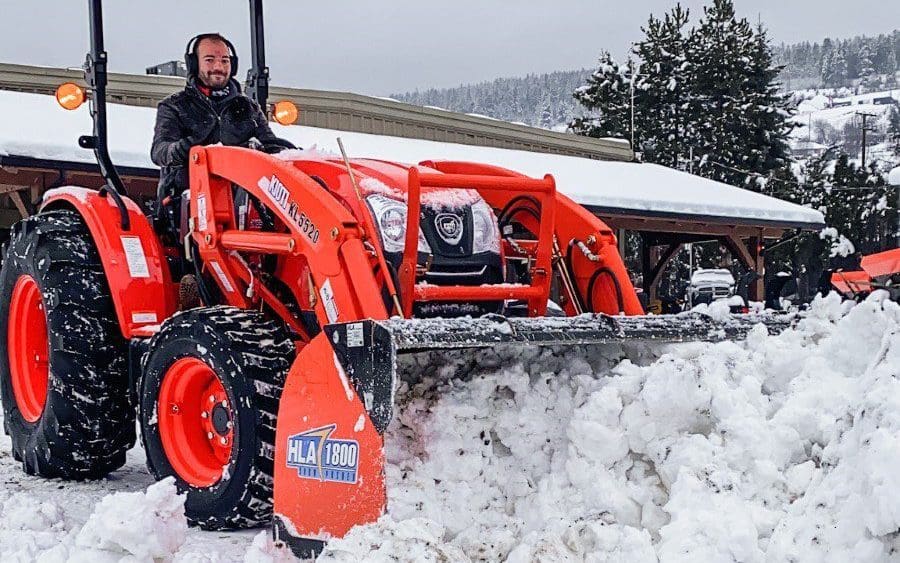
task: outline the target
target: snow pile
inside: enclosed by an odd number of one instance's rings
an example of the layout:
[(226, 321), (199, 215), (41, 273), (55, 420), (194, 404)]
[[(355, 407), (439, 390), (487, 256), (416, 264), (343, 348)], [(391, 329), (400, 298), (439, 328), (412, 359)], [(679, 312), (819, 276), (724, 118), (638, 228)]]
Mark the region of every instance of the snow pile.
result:
[(10, 495), (4, 490), (0, 494), (0, 533), (0, 544), (5, 546), (1, 554), (3, 560), (22, 561), (34, 560), (38, 554), (57, 545), (59, 534), (65, 533), (65, 515), (63, 509), (55, 502), (38, 500), (25, 493), (18, 493)]
[[(671, 347), (657, 360), (644, 366), (626, 360), (611, 368), (595, 350), (522, 349), (479, 352), (475, 367), (463, 360), (431, 366), (427, 380), (402, 386), (397, 396), (401, 405), (386, 438), (389, 511), (379, 522), (359, 528), (328, 545), (322, 560), (412, 560), (608, 561), (763, 561), (888, 560), (900, 550), (900, 318), (900, 307), (878, 292), (856, 308), (833, 295), (817, 301), (795, 328), (773, 337), (758, 326), (743, 343), (693, 344)], [(448, 378), (451, 372), (468, 372), (469, 382)]]
[(267, 530), (256, 534), (250, 547), (245, 554), (243, 559), (244, 563), (291, 563), (297, 560), (286, 546), (277, 546), (273, 540), (271, 532)]
[(184, 496), (177, 494), (174, 479), (168, 478), (147, 488), (146, 492), (117, 493), (103, 498), (74, 539), (74, 545), (62, 545), (44, 556), (50, 560), (82, 561), (93, 563), (120, 561), (153, 561), (170, 560), (183, 544), (187, 534), (187, 522), (184, 515)]
[(187, 530), (187, 522), (184, 515), (184, 496), (177, 494), (174, 479), (170, 477), (147, 488), (146, 492), (120, 493), (104, 497), (76, 538), (76, 545), (84, 547), (95, 547), (103, 550), (132, 555), (139, 559), (160, 558), (174, 554), (184, 542)]

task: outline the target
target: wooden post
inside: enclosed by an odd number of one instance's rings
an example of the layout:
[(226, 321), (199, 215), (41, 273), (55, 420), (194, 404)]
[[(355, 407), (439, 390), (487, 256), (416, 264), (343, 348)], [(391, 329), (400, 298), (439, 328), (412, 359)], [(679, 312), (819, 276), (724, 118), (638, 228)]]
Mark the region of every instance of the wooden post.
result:
[(753, 269), (759, 275), (748, 289), (748, 296), (751, 301), (763, 301), (765, 297), (764, 281), (765, 271), (764, 262), (764, 257), (761, 252), (763, 245), (762, 231), (759, 235), (750, 238), (748, 243), (751, 256), (753, 260)]
[(623, 229), (617, 229), (616, 232), (617, 242), (619, 254), (623, 261), (625, 260), (626, 252), (626, 241), (627, 231)]

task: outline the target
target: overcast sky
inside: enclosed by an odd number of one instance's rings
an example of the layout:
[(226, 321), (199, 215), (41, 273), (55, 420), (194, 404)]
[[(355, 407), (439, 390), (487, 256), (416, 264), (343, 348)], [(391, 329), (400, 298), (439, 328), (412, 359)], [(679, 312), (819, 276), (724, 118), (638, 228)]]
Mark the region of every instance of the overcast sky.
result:
[[(620, 56), (641, 34), (639, 29), (650, 13), (662, 14), (675, 3), (668, 0), (543, 0), (382, 0), (266, 0), (267, 61), (275, 84), (382, 95), (422, 88), (451, 86), (494, 78), (593, 66), (600, 51), (607, 49)], [(218, 31), (233, 39), (243, 60), (239, 77), (243, 78), (249, 62), (249, 12), (247, 0), (107, 0), (105, 7), (106, 46), (112, 71), (143, 73), (145, 66), (181, 57), (188, 37), (201, 32)], [(60, 66), (79, 66), (88, 47), (87, 0), (0, 0), (0, 62)], [(777, 43), (888, 32), (900, 26), (900, 0), (735, 0), (739, 13), (755, 22), (760, 17)], [(695, 23), (702, 13), (703, 1), (685, 0)]]

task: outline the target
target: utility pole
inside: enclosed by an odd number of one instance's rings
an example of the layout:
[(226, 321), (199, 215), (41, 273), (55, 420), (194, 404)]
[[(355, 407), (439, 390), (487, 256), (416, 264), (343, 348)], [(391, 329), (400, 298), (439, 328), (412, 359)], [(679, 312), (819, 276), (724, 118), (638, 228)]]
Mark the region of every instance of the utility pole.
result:
[(630, 120), (631, 148), (633, 152), (635, 149), (634, 110), (635, 92), (634, 83), (635, 79), (633, 58), (629, 57), (630, 79)]
[(878, 116), (876, 114), (861, 112), (856, 112), (856, 115), (860, 116), (862, 120), (862, 143), (861, 156), (862, 170), (866, 170), (866, 135), (868, 131), (874, 131), (874, 129), (869, 129), (867, 125), (867, 118), (873, 118)]

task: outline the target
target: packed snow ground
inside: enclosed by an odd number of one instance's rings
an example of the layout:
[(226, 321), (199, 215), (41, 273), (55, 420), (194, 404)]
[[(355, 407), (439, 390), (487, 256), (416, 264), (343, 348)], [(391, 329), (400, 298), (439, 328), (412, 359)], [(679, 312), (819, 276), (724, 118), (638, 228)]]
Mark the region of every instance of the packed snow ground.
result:
[[(331, 542), (321, 559), (328, 561), (467, 561), (471, 560), (548, 561), (900, 561), (900, 307), (878, 295), (855, 307), (834, 297), (817, 301), (796, 327), (772, 338), (759, 326), (744, 343), (690, 344), (659, 350), (627, 350), (633, 361), (616, 362), (622, 350), (571, 350), (563, 356), (551, 349), (481, 351), (474, 362), (459, 358), (436, 365), (423, 355), (413, 361), (426, 366), (426, 380), (401, 386), (397, 415), (387, 433), (389, 512), (379, 522), (354, 529), (345, 539)], [(98, 483), (48, 482), (21, 474), (4, 441), (0, 461), (0, 561), (78, 561), (275, 561), (287, 559), (255, 531), (230, 534), (186, 530), (175, 488), (164, 482), (145, 491), (151, 480), (136, 449), (123, 470)], [(134, 491), (106, 497), (108, 491)], [(658, 360), (645, 356), (665, 352)]]

